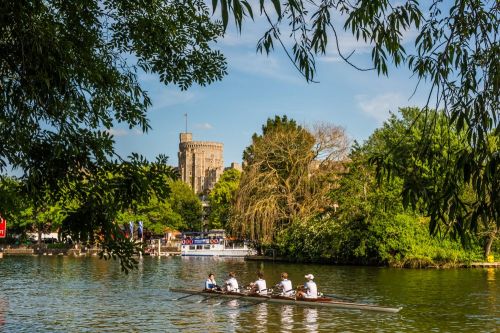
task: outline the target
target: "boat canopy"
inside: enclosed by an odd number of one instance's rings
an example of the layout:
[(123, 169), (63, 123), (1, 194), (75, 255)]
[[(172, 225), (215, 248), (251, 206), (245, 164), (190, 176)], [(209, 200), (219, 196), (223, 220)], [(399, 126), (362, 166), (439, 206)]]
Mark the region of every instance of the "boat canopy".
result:
[(214, 229), (216, 230), (212, 230), (201, 232), (183, 232), (182, 234), (182, 238), (184, 239), (188, 238), (193, 239), (203, 239), (207, 238), (211, 239), (218, 238), (225, 238), (225, 230), (221, 229)]

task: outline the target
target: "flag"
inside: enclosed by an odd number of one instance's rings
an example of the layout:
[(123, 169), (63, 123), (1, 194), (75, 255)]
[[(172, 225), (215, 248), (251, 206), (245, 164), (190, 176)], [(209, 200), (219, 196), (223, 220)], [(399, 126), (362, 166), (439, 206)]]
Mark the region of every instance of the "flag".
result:
[(142, 239), (143, 235), (143, 221), (138, 221), (137, 237)]
[(130, 237), (133, 238), (134, 232), (134, 222), (132, 221), (129, 222), (129, 227)]

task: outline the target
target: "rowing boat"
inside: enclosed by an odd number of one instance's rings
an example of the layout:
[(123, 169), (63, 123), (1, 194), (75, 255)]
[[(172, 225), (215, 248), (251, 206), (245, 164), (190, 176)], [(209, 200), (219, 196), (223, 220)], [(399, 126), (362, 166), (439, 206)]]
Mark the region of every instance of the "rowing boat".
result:
[(178, 293), (197, 295), (208, 297), (214, 297), (231, 298), (257, 302), (264, 302), (286, 304), (305, 306), (326, 307), (363, 310), (397, 313), (403, 308), (402, 307), (394, 308), (377, 305), (339, 301), (326, 297), (322, 297), (315, 299), (297, 300), (294, 298), (279, 296), (271, 296), (255, 295), (231, 292), (205, 291), (176, 288), (172, 288), (170, 291)]

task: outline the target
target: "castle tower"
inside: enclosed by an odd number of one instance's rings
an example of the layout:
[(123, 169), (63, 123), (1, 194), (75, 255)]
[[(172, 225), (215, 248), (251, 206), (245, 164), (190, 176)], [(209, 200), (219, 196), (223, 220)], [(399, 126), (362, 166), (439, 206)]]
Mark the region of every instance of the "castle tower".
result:
[(180, 139), (178, 156), (179, 166), (179, 171), (182, 179), (185, 183), (189, 184), (196, 194), (200, 194), (212, 189), (220, 177), (224, 170), (223, 163), (223, 143), (204, 141), (192, 141), (192, 133), (184, 133), (180, 133), (179, 138)]

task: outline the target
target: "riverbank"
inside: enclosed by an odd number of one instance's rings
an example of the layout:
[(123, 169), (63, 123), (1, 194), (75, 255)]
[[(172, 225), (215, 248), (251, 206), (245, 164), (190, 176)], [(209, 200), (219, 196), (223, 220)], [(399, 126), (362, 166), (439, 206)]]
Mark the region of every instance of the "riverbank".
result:
[[(407, 263), (390, 264), (385, 266), (393, 268), (409, 268), (432, 269), (462, 268), (500, 268), (500, 262), (472, 262), (468, 263), (456, 262), (436, 262), (434, 263), (422, 262), (418, 264), (414, 262), (411, 265)], [(324, 260), (319, 260), (303, 261), (292, 258), (272, 256), (260, 256), (247, 256), (243, 259), (247, 261), (276, 262), (293, 263), (298, 263), (305, 264), (303, 263), (333, 265), (343, 265)], [(374, 265), (353, 265), (356, 266), (376, 266)]]
[[(69, 246), (63, 247), (59, 246), (55, 247), (41, 246), (42, 247), (32, 246), (18, 246), (16, 247), (6, 247), (0, 250), (1, 257), (6, 256), (40, 255), (55, 256), (61, 255), (62, 256), (73, 256), (77, 257), (84, 256), (97, 256), (101, 250), (96, 247), (91, 248), (80, 246)], [(147, 247), (143, 255), (160, 256), (173, 256), (180, 255), (180, 252), (174, 247), (161, 247), (159, 253), (157, 248), (151, 248)]]

